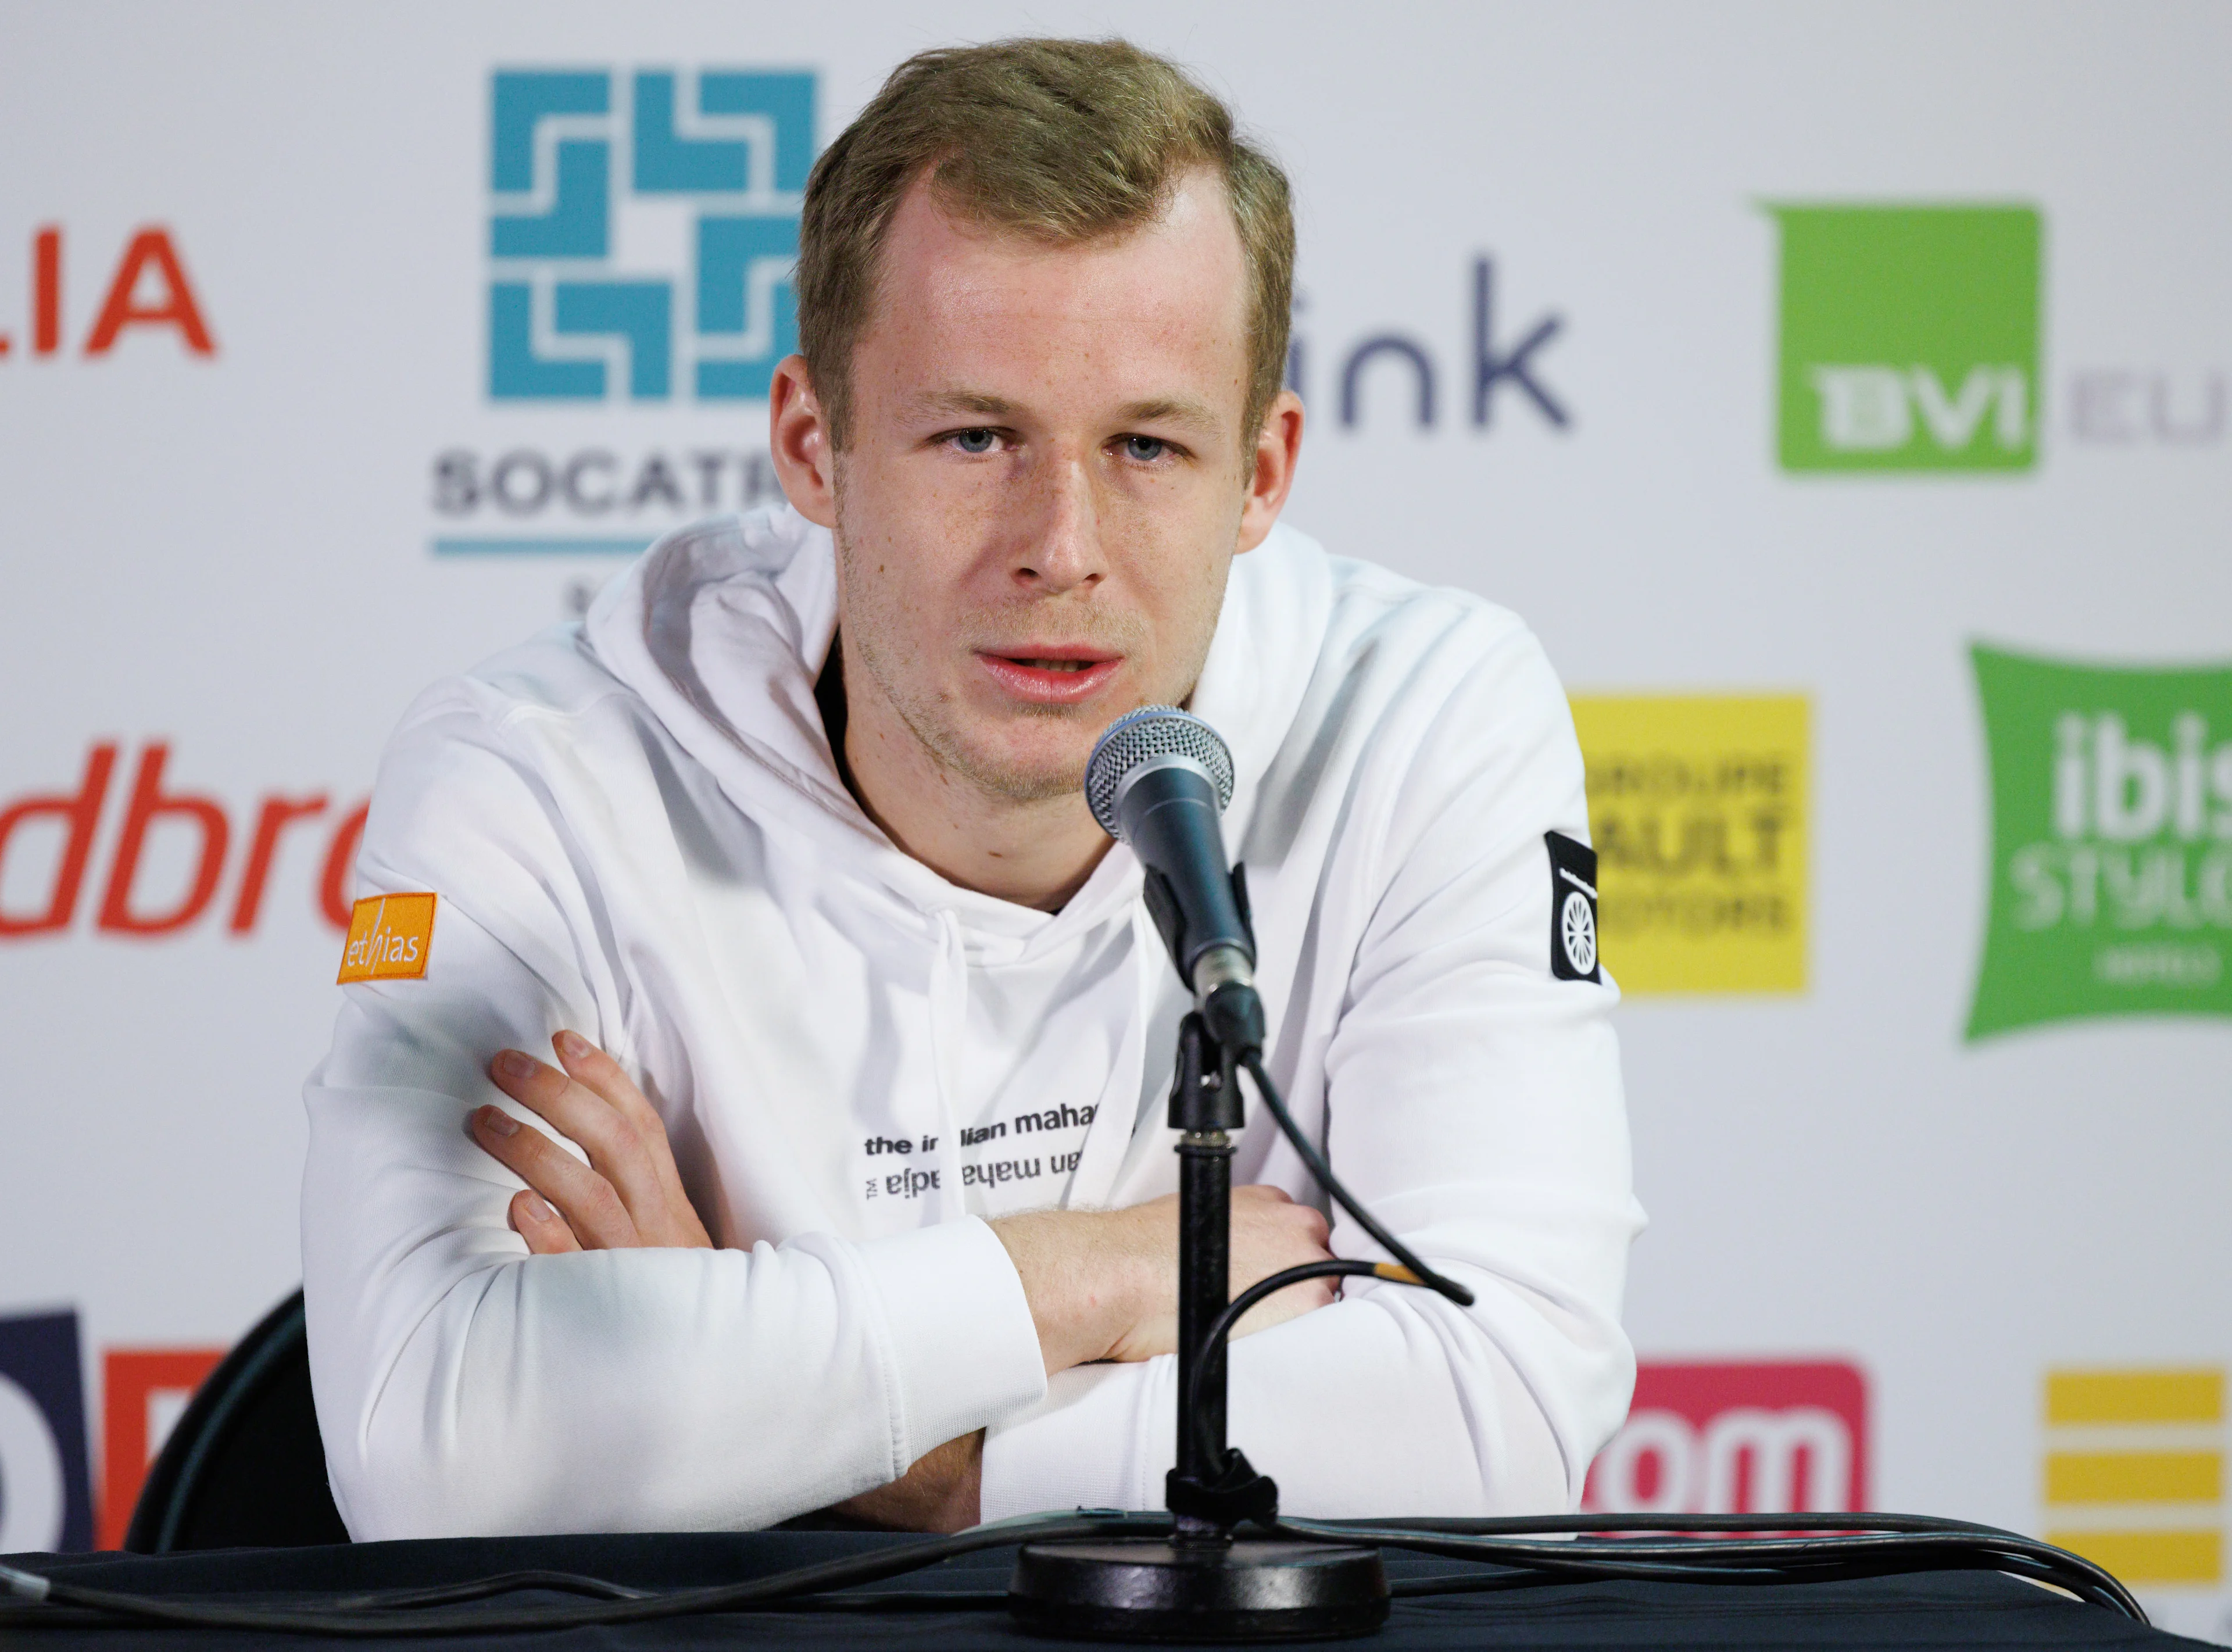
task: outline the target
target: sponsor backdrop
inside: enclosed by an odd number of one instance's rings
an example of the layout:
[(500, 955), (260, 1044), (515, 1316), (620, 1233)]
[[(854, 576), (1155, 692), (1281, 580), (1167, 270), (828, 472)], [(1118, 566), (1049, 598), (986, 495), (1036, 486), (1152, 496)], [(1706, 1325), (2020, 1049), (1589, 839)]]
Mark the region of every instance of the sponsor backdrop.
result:
[[(1677, 1510), (1892, 1505), (2058, 1533), (2123, 1568), (2177, 1626), (2232, 1639), (2222, 1482), (2232, 1218), (2232, 174), (2222, 113), (2232, 15), (2215, 5), (1243, 7), (1043, 3), (972, 8), (968, 34), (1122, 29), (1199, 68), (1291, 166), (1302, 211), (1293, 374), (1311, 419), (1292, 520), (1339, 550), (1484, 593), (1528, 617), (1573, 690), (1602, 862), (1602, 960), (1619, 980), (1641, 1191), (1655, 1221), (1636, 1251), (1629, 1321), (1646, 1364), (1633, 1420), (1592, 1476), (1592, 1506)], [(917, 7), (10, 3), (0, 21), (0, 510), (10, 592), (0, 619), (0, 1550), (116, 1540), (146, 1460), (214, 1356), (297, 1281), (298, 1087), (334, 1011), (361, 810), (384, 735), (418, 686), (570, 615), (659, 532), (776, 496), (762, 442), (766, 373), (795, 337), (788, 269), (808, 166), (899, 55), (951, 37)]]

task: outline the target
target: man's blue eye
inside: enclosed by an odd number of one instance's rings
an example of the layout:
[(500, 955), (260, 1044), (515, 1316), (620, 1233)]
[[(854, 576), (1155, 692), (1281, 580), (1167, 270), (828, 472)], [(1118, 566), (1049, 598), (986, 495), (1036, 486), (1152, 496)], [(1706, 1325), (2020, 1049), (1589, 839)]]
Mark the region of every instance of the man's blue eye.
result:
[(989, 429), (979, 428), (960, 431), (953, 439), (962, 452), (972, 455), (983, 455), (991, 450), (996, 440), (996, 433)]
[(1126, 437), (1126, 452), (1128, 458), (1143, 463), (1150, 463), (1162, 457), (1167, 450), (1167, 444), (1161, 439), (1139, 436)]

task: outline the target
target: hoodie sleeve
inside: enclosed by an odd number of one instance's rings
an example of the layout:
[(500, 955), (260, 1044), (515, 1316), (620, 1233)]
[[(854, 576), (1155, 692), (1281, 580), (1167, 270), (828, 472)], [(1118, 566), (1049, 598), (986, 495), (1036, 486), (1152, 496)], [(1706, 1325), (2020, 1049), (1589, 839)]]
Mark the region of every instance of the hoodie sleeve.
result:
[(359, 864), (360, 893), (435, 892), (438, 903), (425, 977), (349, 986), (329, 1053), (305, 1086), (310, 1134), (302, 1206), (305, 1289), (316, 1405), (337, 1506), (357, 1539), (550, 1532), (747, 1528), (768, 1525), (892, 1480), (926, 1450), (1039, 1397), (1045, 1380), (1028, 1305), (1002, 1246), (973, 1219), (859, 1243), (826, 1234), (743, 1250), (639, 1249), (531, 1257), (506, 1220), (518, 1182), (467, 1136), (470, 1111), (490, 1102), (541, 1125), (484, 1077), (487, 1060), (505, 1046), (544, 1052), (553, 1032), (570, 1027), (600, 1041), (656, 1093), (659, 1082), (629, 1051), (626, 1000), (607, 950), (608, 934), (562, 819), (514, 735), (518, 716), (470, 681), (436, 690), (414, 710), (385, 756)]
[[(1545, 832), (1587, 840), (1582, 765), (1563, 692), (1532, 635), (1509, 621), (1487, 638), (1470, 622), (1431, 638), (1383, 626), (1375, 651), (1401, 662), (1407, 681), (1372, 715), (1334, 713), (1310, 753), (1319, 776), (1293, 835), (1327, 845), (1322, 876), (1298, 897), (1289, 878), (1265, 879), (1256, 916), (1266, 956), (1301, 956), (1296, 991), (1275, 1021), (1269, 1061), (1304, 1129), (1314, 1129), (1352, 1192), (1419, 1254), (1476, 1292), (1469, 1311), (1419, 1289), (1351, 1280), (1342, 1301), (1236, 1343), (1230, 1357), (1230, 1435), (1295, 1513), (1353, 1516), (1535, 1513), (1577, 1506), (1589, 1461), (1624, 1417), (1633, 1380), (1632, 1351), (1619, 1323), (1628, 1247), (1643, 1219), (1634, 1198), (1610, 981), (1559, 978), (1550, 963), (1553, 873)], [(985, 1452), (985, 1518), (1076, 1502), (1158, 1506), (1173, 1454), (1174, 1361), (1061, 1373), (1041, 1405), (994, 1429)], [(1254, 1157), (1256, 1177), (1322, 1202), (1282, 1142)], [(1336, 1212), (1331, 1246), (1339, 1255), (1381, 1259), (1369, 1237)], [(1276, 1130), (1258, 1116), (1247, 1137)]]

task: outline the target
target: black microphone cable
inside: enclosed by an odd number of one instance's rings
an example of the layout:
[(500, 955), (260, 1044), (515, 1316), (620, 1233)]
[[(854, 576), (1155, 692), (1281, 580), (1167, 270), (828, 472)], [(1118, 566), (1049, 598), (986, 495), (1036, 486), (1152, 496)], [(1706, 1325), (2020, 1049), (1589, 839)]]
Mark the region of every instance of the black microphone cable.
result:
[[(79, 1608), (123, 1620), (198, 1628), (259, 1630), (347, 1638), (534, 1632), (627, 1623), (703, 1614), (770, 1609), (794, 1610), (946, 1604), (922, 1590), (895, 1600), (882, 1595), (833, 1593), (908, 1573), (944, 1560), (1015, 1544), (1166, 1532), (1173, 1524), (1167, 1514), (1142, 1520), (1118, 1513), (1079, 1512), (912, 1542), (729, 1584), (650, 1592), (578, 1574), (530, 1570), (446, 1587), (402, 1590), (341, 1597), (327, 1608), (246, 1606), (83, 1585), (0, 1565), (0, 1594), (13, 1595), (31, 1607), (0, 1615), (0, 1628), (55, 1621), (55, 1608)], [(457, 1610), (472, 1600), (527, 1590), (558, 1590), (603, 1597), (591, 1603), (490, 1613)]]
[[(1781, 1586), (1943, 1571), (1994, 1571), (2048, 1584), (2144, 1623), (2147, 1616), (2130, 1590), (2107, 1570), (2064, 1549), (1998, 1528), (1930, 1517), (1865, 1513), (1778, 1513), (1753, 1515), (1578, 1515), (1508, 1519), (1338, 1522), (1280, 1518), (1270, 1528), (1278, 1535), (1325, 1541), (1360, 1542), (1512, 1568), (1532, 1577), (1493, 1573), (1432, 1580), (1435, 1593), (1616, 1579)], [(1681, 1532), (1802, 1532), (1810, 1534), (1685, 1541)], [(1652, 1533), (1669, 1542), (1606, 1539), (1614, 1532)], [(1525, 1541), (1562, 1532), (1580, 1541)]]
[[(1265, 1068), (1260, 1049), (1242, 1052), (1241, 1061), (1252, 1078), (1262, 1102), (1313, 1176), (1331, 1198), (1392, 1257), (1408, 1276), (1400, 1281), (1429, 1288), (1460, 1306), (1470, 1307), (1476, 1300), (1469, 1288), (1432, 1269), (1385, 1228), (1340, 1182), (1325, 1157), (1301, 1130)], [(1288, 1270), (1298, 1278), (1324, 1276)], [(1363, 1271), (1374, 1271), (1369, 1265)]]

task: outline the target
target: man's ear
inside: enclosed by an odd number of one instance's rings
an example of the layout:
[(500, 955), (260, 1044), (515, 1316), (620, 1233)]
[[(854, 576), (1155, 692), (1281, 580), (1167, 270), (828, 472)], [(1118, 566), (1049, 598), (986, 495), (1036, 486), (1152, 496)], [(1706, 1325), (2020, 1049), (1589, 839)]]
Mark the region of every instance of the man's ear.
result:
[(832, 530), (835, 525), (834, 453), (826, 416), (814, 389), (805, 359), (795, 353), (776, 364), (769, 386), (769, 450), (780, 483), (790, 504), (809, 521)]
[(1253, 466), (1249, 475), (1236, 549), (1243, 554), (1261, 543), (1274, 526), (1292, 489), (1304, 425), (1304, 406), (1295, 392), (1282, 389), (1268, 406), (1256, 437)]

